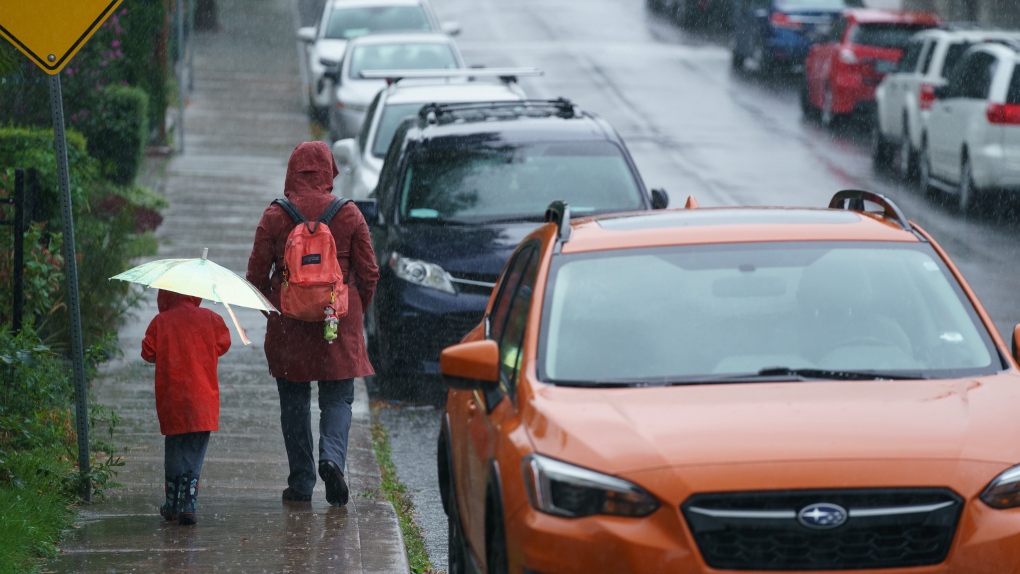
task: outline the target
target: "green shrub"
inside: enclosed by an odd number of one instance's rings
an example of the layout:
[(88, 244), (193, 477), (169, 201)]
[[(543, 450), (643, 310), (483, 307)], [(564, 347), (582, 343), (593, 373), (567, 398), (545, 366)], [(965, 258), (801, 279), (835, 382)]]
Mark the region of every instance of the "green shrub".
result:
[[(38, 169), (40, 182), (40, 197), (32, 199), (37, 203), (35, 210), (41, 220), (54, 220), (59, 228), (60, 220), (59, 183), (54, 146), (53, 129), (0, 127), (0, 189), (5, 197), (13, 196), (14, 169), (18, 167)], [(98, 178), (98, 164), (87, 152), (86, 140), (79, 132), (69, 130), (66, 135), (70, 185), (72, 202), (76, 210), (87, 210), (90, 190)]]
[(148, 139), (148, 97), (144, 91), (139, 88), (123, 86), (110, 86), (104, 90), (93, 113), (82, 127), (87, 140), (88, 153), (99, 162), (103, 176), (120, 185), (129, 185), (133, 183), (139, 171)]

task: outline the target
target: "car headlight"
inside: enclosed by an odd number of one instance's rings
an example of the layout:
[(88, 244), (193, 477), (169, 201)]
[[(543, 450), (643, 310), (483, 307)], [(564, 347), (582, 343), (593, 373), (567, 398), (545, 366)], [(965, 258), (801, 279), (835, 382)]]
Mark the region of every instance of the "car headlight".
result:
[(631, 517), (641, 517), (649, 515), (659, 507), (659, 502), (650, 494), (636, 485), (625, 480), (552, 459), (538, 454), (526, 456), (522, 464), (526, 487), (532, 506), (541, 512), (571, 518), (600, 514)]
[(391, 255), (389, 266), (399, 278), (414, 284), (452, 294), (456, 294), (456, 290), (449, 274), (438, 265), (406, 257), (395, 252)]
[(980, 496), (981, 500), (989, 506), (993, 508), (1000, 509), (1015, 508), (1020, 507), (1020, 464), (1003, 472), (991, 482)]

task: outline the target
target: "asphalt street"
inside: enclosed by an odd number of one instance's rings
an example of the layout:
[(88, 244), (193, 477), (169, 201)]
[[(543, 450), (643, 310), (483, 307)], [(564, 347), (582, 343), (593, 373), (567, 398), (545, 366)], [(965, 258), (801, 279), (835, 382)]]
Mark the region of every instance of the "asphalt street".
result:
[[(523, 79), (522, 85), (532, 98), (566, 97), (611, 121), (627, 143), (649, 187), (665, 187), (677, 208), (692, 194), (702, 207), (737, 205), (826, 206), (835, 191), (850, 188), (870, 190), (891, 197), (909, 217), (930, 232), (950, 254), (986, 306), (1007, 342), (1020, 318), (1020, 307), (1014, 294), (1020, 272), (1015, 264), (1018, 244), (1017, 203), (1006, 198), (987, 215), (964, 217), (944, 198), (930, 198), (872, 170), (867, 126), (851, 125), (836, 134), (802, 118), (797, 96), (802, 78), (795, 76), (763, 78), (731, 71), (728, 34), (725, 30), (687, 31), (648, 11), (643, 0), (432, 0), (441, 20), (459, 20), (463, 31), (457, 40), (469, 63), (491, 66), (536, 66), (545, 71), (544, 77)], [(412, 412), (386, 411), (382, 420), (389, 428), (398, 475), (414, 493), (420, 522), (428, 541), (431, 558), (438, 568), (445, 568), (446, 524), (435, 485), (435, 439), (439, 422), (438, 409), (418, 408)]]

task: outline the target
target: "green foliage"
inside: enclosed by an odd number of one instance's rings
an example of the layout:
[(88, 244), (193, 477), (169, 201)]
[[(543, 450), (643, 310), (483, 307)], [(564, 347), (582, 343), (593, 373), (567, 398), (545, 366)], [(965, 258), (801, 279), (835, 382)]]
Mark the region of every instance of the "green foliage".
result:
[[(23, 299), (23, 319), (30, 324), (38, 321), (40, 325), (44, 325), (47, 319), (64, 306), (63, 294), (64, 284), (63, 258), (61, 254), (62, 234), (48, 232), (45, 223), (33, 224), (27, 229), (24, 240)], [(0, 324), (7, 325), (11, 324), (13, 317), (13, 236), (7, 232), (0, 236)], [(3, 216), (8, 219), (12, 214), (8, 213)]]
[[(59, 229), (59, 182), (52, 129), (20, 128), (10, 128), (0, 127), (0, 192), (5, 197), (13, 195), (15, 167), (38, 169), (42, 196), (34, 199), (38, 203), (35, 207), (36, 219), (42, 221), (53, 220)], [(98, 178), (98, 164), (87, 152), (86, 140), (79, 132), (67, 131), (66, 139), (72, 202), (78, 210), (88, 209), (89, 190)]]
[(4, 40), (0, 40), (0, 78), (4, 78), (11, 74), (16, 73), (18, 66), (18, 52), (14, 46)]
[(129, 185), (133, 183), (139, 171), (148, 139), (148, 97), (142, 89), (123, 86), (111, 86), (104, 89), (98, 100), (97, 108), (82, 125), (87, 140), (89, 154), (100, 162), (102, 175), (116, 183), (123, 185)]

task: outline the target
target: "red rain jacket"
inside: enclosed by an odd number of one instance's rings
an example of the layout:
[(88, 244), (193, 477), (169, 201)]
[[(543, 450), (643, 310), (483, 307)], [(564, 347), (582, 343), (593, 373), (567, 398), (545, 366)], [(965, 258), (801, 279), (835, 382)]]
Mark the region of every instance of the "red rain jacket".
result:
[[(373, 297), (379, 274), (367, 224), (359, 209), (349, 202), (331, 220), (329, 227), (336, 242), (336, 252), (345, 281), (349, 286), (348, 314), (339, 321), (337, 339), (331, 344), (323, 337), (323, 322), (306, 322), (288, 318), (274, 313), (268, 317), (265, 351), (272, 376), (295, 382), (350, 379), (375, 374), (368, 358), (363, 333), (362, 316)], [(299, 143), (290, 157), (283, 193), (309, 221), (318, 219), (335, 197), (332, 193), (334, 177), (339, 174), (329, 147), (321, 141)], [(282, 277), (274, 271), (283, 268), (283, 256), (287, 238), (295, 224), (280, 206), (272, 204), (265, 211), (257, 228), (246, 277), (279, 309)]]
[(157, 299), (159, 312), (148, 326), (142, 345), (141, 356), (145, 361), (156, 364), (155, 385), (156, 406), (162, 435), (168, 435), (217, 430), (219, 417), (218, 358), (227, 352), (231, 344), (230, 333), (222, 318), (214, 312), (200, 307), (201, 299), (160, 289)]

